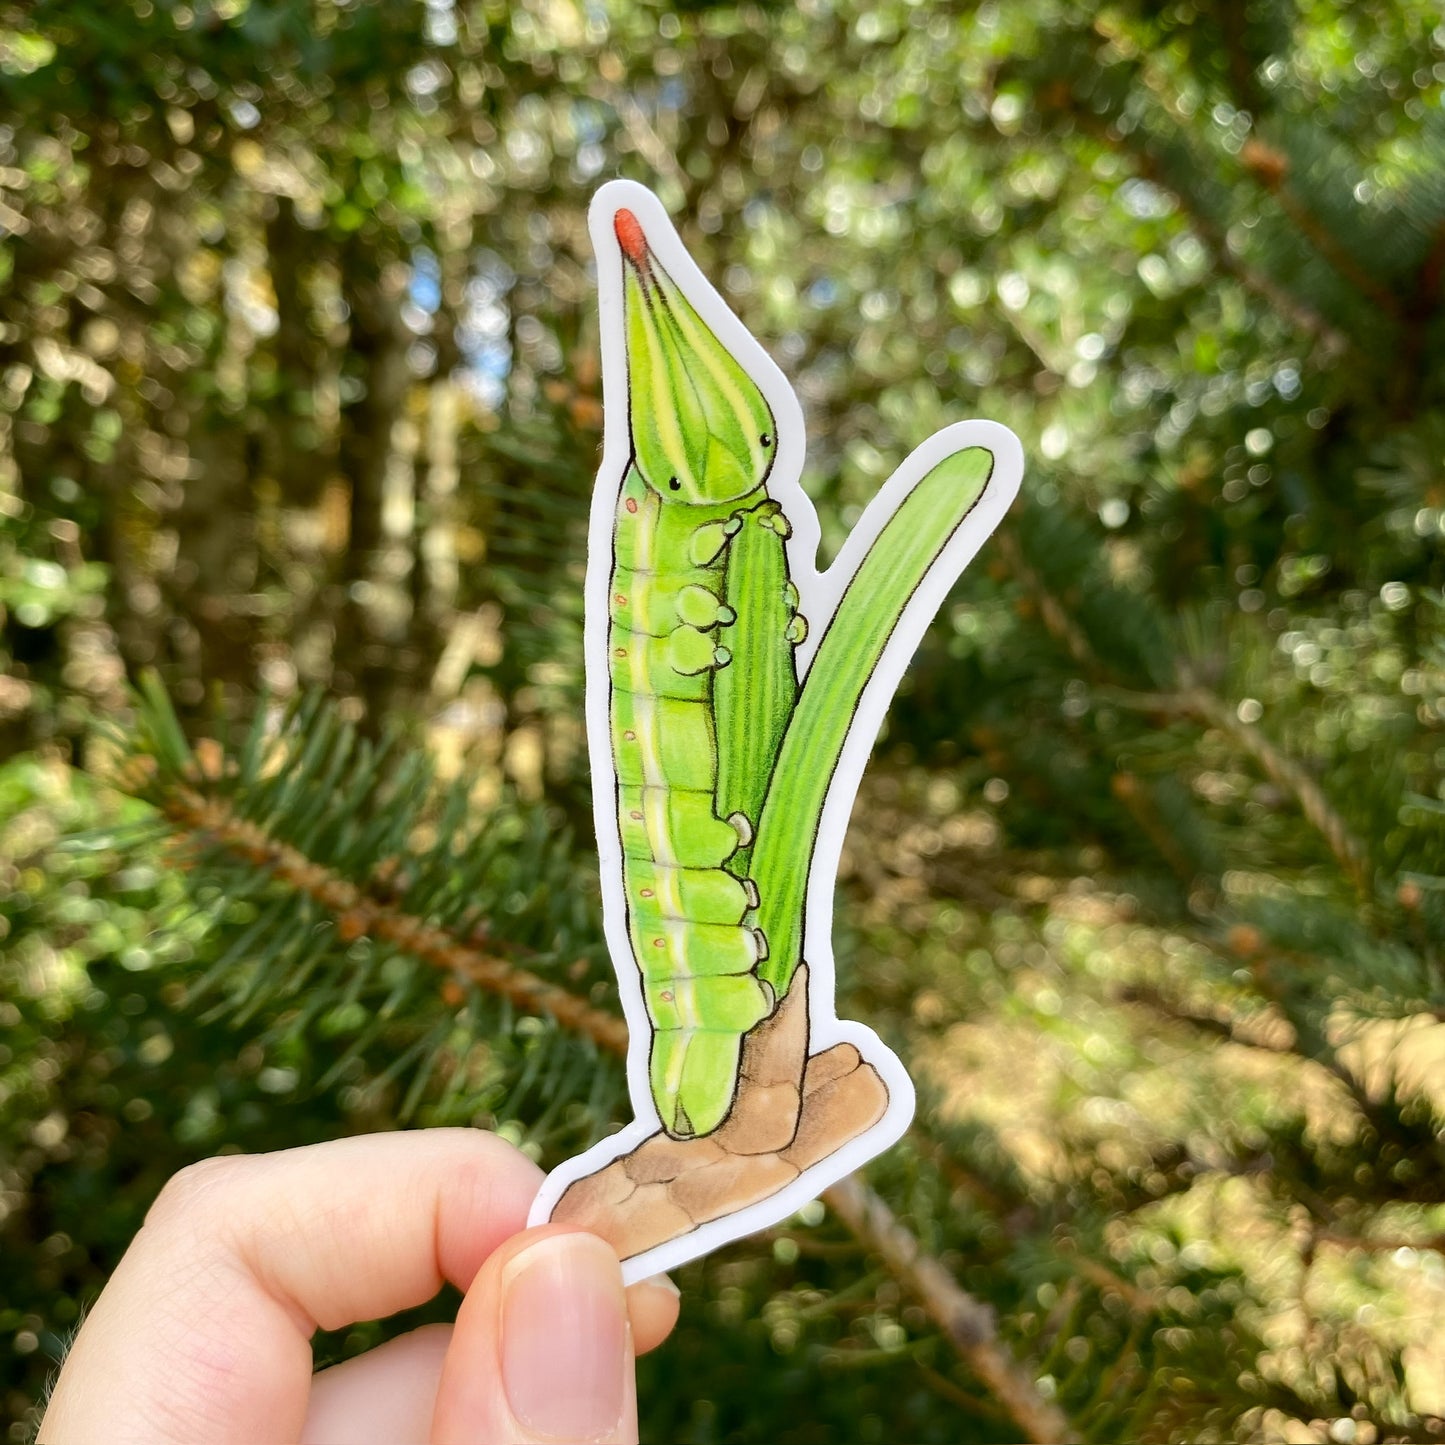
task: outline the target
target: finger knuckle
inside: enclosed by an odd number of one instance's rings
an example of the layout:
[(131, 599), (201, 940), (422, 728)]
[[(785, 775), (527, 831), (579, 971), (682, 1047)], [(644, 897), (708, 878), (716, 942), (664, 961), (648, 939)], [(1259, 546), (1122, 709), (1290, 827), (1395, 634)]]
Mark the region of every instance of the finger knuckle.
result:
[(195, 1162), (181, 1169), (166, 1182), (147, 1216), (147, 1224), (168, 1223), (195, 1218), (214, 1211), (219, 1201), (234, 1194), (244, 1178), (249, 1174), (249, 1160), (236, 1156), (224, 1156)]

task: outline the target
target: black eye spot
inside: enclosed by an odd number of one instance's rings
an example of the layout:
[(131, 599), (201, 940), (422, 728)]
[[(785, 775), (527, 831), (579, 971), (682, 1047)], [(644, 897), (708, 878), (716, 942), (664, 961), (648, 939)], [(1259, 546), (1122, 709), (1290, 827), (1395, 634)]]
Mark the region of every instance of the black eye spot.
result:
[(668, 484), (671, 490), (676, 491), (681, 489), (681, 482), (675, 477), (670, 479)]
[(772, 439), (771, 434), (766, 432), (760, 435), (760, 444), (764, 447), (769, 447), (772, 443)]

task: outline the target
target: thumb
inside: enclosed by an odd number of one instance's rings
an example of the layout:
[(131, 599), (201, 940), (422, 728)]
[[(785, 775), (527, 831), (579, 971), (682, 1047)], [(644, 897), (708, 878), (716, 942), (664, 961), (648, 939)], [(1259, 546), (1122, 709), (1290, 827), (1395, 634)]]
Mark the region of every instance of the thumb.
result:
[(634, 1445), (638, 1438), (633, 1345), (620, 1266), (612, 1248), (593, 1235), (550, 1224), (515, 1236), (486, 1260), (463, 1300), (441, 1373), (431, 1431), (433, 1445), (474, 1445), (499, 1440), (522, 1442), (611, 1442)]

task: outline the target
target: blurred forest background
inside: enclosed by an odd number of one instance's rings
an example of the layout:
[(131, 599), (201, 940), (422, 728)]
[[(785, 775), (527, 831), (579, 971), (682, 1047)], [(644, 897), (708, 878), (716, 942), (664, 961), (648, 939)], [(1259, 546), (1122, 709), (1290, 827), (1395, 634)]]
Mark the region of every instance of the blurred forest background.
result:
[[(617, 1009), (600, 935), (579, 703), (584, 524), (601, 427), (588, 196), (614, 174), (654, 185), (704, 268), (797, 384), (810, 423), (808, 485), (831, 548), (899, 459), (942, 423), (982, 415), (1014, 427), (1029, 457), (1023, 497), (935, 624), (893, 709), (858, 802), (839, 898), (840, 1011), (876, 1023), (917, 1073), (923, 1106), (906, 1142), (795, 1221), (682, 1270), (682, 1326), (641, 1369), (645, 1438), (696, 1441), (1411, 1441), (1445, 1435), (1445, 567), (1445, 28), (1434, 0), (1052, 0), (936, 6), (899, 0), (650, 4), (614, 0), (0, 0), (0, 1412), (18, 1443), (68, 1336), (166, 1176), (191, 1159), (378, 1128), (464, 1122), (499, 1129), (549, 1164), (617, 1125), (625, 1108), (619, 1061), (556, 1005)], [(455, 1304), (320, 1341), (330, 1360)]]

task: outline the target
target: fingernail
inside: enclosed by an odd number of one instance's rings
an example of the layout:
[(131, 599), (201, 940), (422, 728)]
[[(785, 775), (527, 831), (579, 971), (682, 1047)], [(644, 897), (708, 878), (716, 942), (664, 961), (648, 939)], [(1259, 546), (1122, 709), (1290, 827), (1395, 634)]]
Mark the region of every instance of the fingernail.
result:
[(508, 1263), (502, 1276), (502, 1379), (510, 1408), (518, 1424), (536, 1437), (565, 1441), (592, 1441), (616, 1432), (623, 1412), (627, 1341), (627, 1315), (619, 1263), (612, 1249), (593, 1235), (574, 1233), (542, 1238)]
[(658, 1274), (639, 1281), (635, 1288), (642, 1289), (656, 1289), (673, 1298), (680, 1298), (680, 1289), (668, 1275)]

